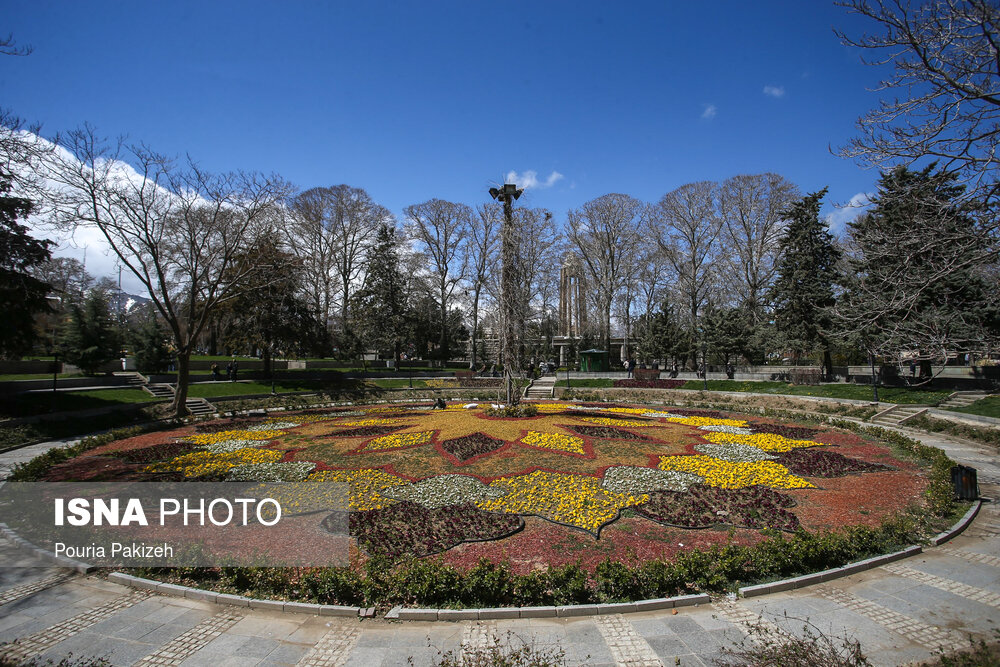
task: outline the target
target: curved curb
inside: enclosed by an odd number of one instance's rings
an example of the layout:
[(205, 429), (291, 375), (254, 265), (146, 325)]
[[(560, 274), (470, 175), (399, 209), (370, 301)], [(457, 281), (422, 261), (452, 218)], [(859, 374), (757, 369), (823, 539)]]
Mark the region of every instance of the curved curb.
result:
[(982, 500), (976, 500), (970, 508), (958, 522), (948, 530), (937, 535), (930, 541), (934, 546), (938, 546), (950, 540), (963, 532), (978, 514), (982, 504)]
[(742, 587), (738, 589), (738, 596), (746, 598), (800, 588), (836, 579), (916, 555), (922, 552), (922, 546), (914, 545), (900, 551), (854, 562), (847, 565), (793, 578), (751, 586)]
[[(388, 620), (439, 621), (559, 618), (652, 611), (711, 603), (711, 599), (706, 593), (621, 603), (552, 606), (448, 609), (394, 607), (384, 616)], [(160, 582), (112, 571), (107, 577), (111, 581), (132, 588), (148, 590), (162, 594), (219, 604), (291, 613), (306, 613), (321, 616), (368, 618), (375, 617), (376, 607), (369, 608), (259, 599)], [(921, 546), (913, 545), (902, 550), (851, 563), (844, 566), (788, 579), (738, 588), (738, 596), (746, 598), (800, 588), (847, 576), (919, 554), (923, 550)], [(0, 534), (23, 551), (80, 573), (92, 573), (98, 567), (58, 556), (26, 541), (4, 523), (0, 523)], [(948, 530), (937, 535), (930, 542), (935, 546), (942, 544), (963, 532), (978, 514), (983, 501), (977, 500), (961, 519)], [(421, 402), (427, 399), (405, 399), (401, 401), (376, 401), (371, 404)], [(289, 408), (276, 408), (262, 412), (279, 412)], [(349, 401), (338, 405), (354, 405)]]
[(70, 569), (82, 574), (87, 574), (97, 570), (95, 566), (71, 559), (59, 556), (52, 552), (38, 547), (19, 536), (16, 532), (12, 530), (4, 523), (0, 523), (0, 536), (8, 540), (20, 551), (50, 562), (59, 567)]

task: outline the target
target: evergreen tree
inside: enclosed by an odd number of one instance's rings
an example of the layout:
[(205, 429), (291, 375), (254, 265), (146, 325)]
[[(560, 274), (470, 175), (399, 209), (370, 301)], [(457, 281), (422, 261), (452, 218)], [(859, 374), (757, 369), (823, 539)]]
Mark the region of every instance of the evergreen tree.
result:
[(99, 293), (92, 293), (81, 306), (73, 306), (62, 337), (61, 347), (67, 361), (77, 366), (85, 373), (91, 375), (96, 374), (100, 367), (118, 356), (120, 351), (117, 333), (113, 326), (107, 303)]
[(237, 297), (224, 303), (217, 315), (227, 326), (223, 337), (226, 346), (231, 350), (259, 351), (263, 361), (265, 374), (271, 376), (273, 358), (276, 352), (299, 355), (314, 352), (325, 352), (329, 344), (328, 330), (318, 319), (309, 304), (299, 296), (302, 280), (302, 264), (297, 258), (283, 250), (275, 239), (266, 236), (245, 253), (246, 260), (240, 259), (239, 263), (250, 263), (267, 269), (244, 279), (244, 287)]
[(30, 275), (32, 268), (50, 259), (50, 241), (33, 239), (28, 233), (28, 228), (18, 223), (18, 218), (27, 218), (33, 207), (32, 201), (24, 198), (9, 196), (11, 189), (11, 178), (0, 170), (0, 311), (3, 317), (3, 324), (0, 328), (0, 358), (15, 358), (30, 351), (35, 338), (34, 331), (34, 315), (51, 311), (46, 298), (50, 288), (48, 284)]
[(680, 364), (685, 358), (689, 356), (694, 348), (694, 342), (690, 331), (681, 322), (681, 318), (672, 305), (666, 299), (661, 305), (659, 309), (652, 317), (640, 344), (641, 355), (648, 358), (660, 358), (672, 364)]
[(702, 319), (702, 324), (705, 330), (707, 352), (714, 354), (726, 367), (735, 362), (747, 345), (748, 335), (752, 326), (752, 318), (747, 311), (740, 308), (730, 307), (718, 307), (710, 302), (706, 307)]
[(155, 309), (146, 304), (129, 312), (129, 329), (127, 337), (129, 346), (135, 359), (136, 369), (141, 373), (158, 373), (167, 369), (171, 360), (167, 344), (170, 334), (157, 319)]
[(797, 360), (818, 347), (822, 348), (826, 378), (833, 375), (829, 335), (832, 323), (830, 311), (835, 302), (834, 287), (838, 280), (837, 266), (840, 259), (840, 252), (826, 226), (819, 218), (820, 203), (827, 191), (826, 187), (820, 191), (809, 194), (793, 204), (786, 214), (789, 220), (785, 235), (781, 243), (776, 279), (771, 290), (771, 298), (774, 304), (776, 329)]
[(873, 208), (848, 226), (856, 252), (849, 262), (853, 274), (837, 312), (842, 331), (866, 339), (870, 351), (898, 360), (904, 355), (917, 355), (922, 364), (922, 375), (929, 378), (932, 359), (942, 364), (949, 353), (980, 348), (1000, 333), (996, 288), (984, 279), (983, 254), (964, 251), (975, 241), (986, 251), (997, 242), (984, 233), (977, 220), (983, 211), (980, 203), (968, 201), (954, 174), (937, 170), (933, 163), (919, 172), (900, 167), (881, 176)]
[(399, 268), (396, 231), (392, 226), (384, 223), (379, 227), (374, 244), (370, 252), (367, 277), (364, 286), (356, 295), (354, 312), (357, 333), (364, 346), (382, 350), (392, 350), (393, 357), (398, 368), (406, 328), (405, 280)]

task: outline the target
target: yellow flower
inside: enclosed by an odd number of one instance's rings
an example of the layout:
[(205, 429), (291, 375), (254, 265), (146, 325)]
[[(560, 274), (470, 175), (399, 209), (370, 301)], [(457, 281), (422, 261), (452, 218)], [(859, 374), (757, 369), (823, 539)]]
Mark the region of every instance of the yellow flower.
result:
[(551, 433), (546, 433), (535, 431), (529, 431), (521, 440), (522, 443), (534, 447), (574, 453), (579, 454), (585, 454), (586, 452), (583, 439), (575, 436)]
[(229, 430), (210, 433), (194, 434), (181, 439), (185, 441), (200, 445), (208, 445), (229, 440), (271, 440), (285, 435), (284, 431), (276, 430), (253, 431), (240, 429), (238, 430)]
[(766, 433), (746, 435), (721, 432), (706, 432), (702, 436), (711, 443), (722, 445), (731, 444), (737, 444), (753, 446), (765, 451), (774, 452), (787, 452), (792, 449), (799, 448), (822, 446), (822, 443), (805, 440), (794, 440), (775, 434)]
[(743, 427), (747, 426), (747, 422), (744, 420), (695, 416), (686, 416), (684, 417), (671, 417), (667, 419), (668, 422), (694, 426), (730, 426)]
[(425, 431), (427, 432), (394, 434), (378, 437), (368, 442), (364, 449), (366, 451), (377, 451), (401, 448), (424, 444), (430, 441), (433, 435), (434, 431)]
[(610, 492), (601, 486), (601, 480), (588, 476), (537, 471), (527, 475), (496, 479), (489, 486), (505, 492), (501, 498), (480, 500), (475, 504), (482, 510), (519, 514), (533, 514), (549, 520), (574, 526), (596, 533), (602, 525), (614, 519), (622, 508), (637, 505), (649, 500), (648, 494), (635, 495)]
[(719, 488), (734, 489), (757, 485), (786, 489), (801, 488), (815, 488), (813, 484), (802, 478), (792, 475), (785, 466), (768, 461), (740, 462), (730, 462), (707, 456), (660, 456), (659, 469), (679, 471), (698, 475), (704, 478), (704, 483)]
[(279, 461), (284, 453), (266, 449), (244, 448), (229, 452), (216, 454), (209, 452), (193, 452), (179, 456), (167, 462), (151, 465), (144, 468), (144, 472), (180, 472), (186, 477), (197, 477), (209, 474), (223, 473), (236, 466), (250, 464), (270, 463)]
[(406, 480), (377, 469), (362, 469), (360, 470), (328, 470), (315, 472), (307, 478), (306, 482), (338, 482), (351, 484), (350, 508), (360, 511), (379, 509), (398, 502), (380, 494), (387, 489), (408, 484)]
[(633, 420), (627, 420), (596, 417), (583, 417), (582, 420), (588, 422), (605, 426), (630, 427), (650, 427), (659, 426), (659, 424), (651, 422), (645, 422)]
[(358, 427), (376, 425), (390, 425), (399, 424), (400, 420), (386, 419), (365, 419), (355, 421), (343, 422), (335, 424), (335, 426), (345, 426)]

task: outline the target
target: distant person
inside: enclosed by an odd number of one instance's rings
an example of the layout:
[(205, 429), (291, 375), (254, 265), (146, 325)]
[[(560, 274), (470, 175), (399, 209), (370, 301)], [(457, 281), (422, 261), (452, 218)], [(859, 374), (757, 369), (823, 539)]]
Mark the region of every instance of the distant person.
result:
[(233, 381), (234, 376), (233, 371), (233, 363), (230, 361), (227, 365), (226, 370), (227, 374), (227, 378), (231, 381)]
[(636, 364), (635, 359), (630, 357), (626, 362), (627, 370), (627, 377), (632, 379), (633, 374)]
[(212, 377), (213, 381), (219, 381), (219, 368), (218, 363), (214, 363), (211, 365)]
[(238, 361), (233, 360), (232, 365), (232, 375), (231, 382), (237, 382), (238, 366)]

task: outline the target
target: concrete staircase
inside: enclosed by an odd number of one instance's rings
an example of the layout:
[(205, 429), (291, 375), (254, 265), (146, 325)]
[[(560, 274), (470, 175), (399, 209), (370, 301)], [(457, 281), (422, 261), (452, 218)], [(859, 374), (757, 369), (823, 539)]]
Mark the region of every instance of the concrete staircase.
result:
[(204, 398), (188, 398), (185, 403), (186, 406), (192, 416), (203, 416), (215, 414), (217, 410), (214, 405), (213, 405)]
[(172, 385), (166, 384), (146, 384), (142, 386), (147, 392), (157, 398), (162, 398), (171, 399), (175, 396), (175, 391)]
[(898, 426), (909, 420), (927, 412), (930, 406), (922, 405), (894, 405), (873, 416), (870, 421), (872, 424), (880, 426)]
[(136, 387), (141, 387), (147, 384), (149, 379), (137, 372), (115, 372), (114, 376), (125, 378), (129, 386)]
[(556, 379), (556, 375), (547, 375), (533, 381), (526, 390), (525, 394), (525, 398), (532, 399), (551, 399), (554, 395), (554, 387)]
[(980, 391), (959, 391), (951, 394), (946, 401), (936, 407), (945, 409), (965, 407), (981, 399), (986, 398), (988, 394)]

